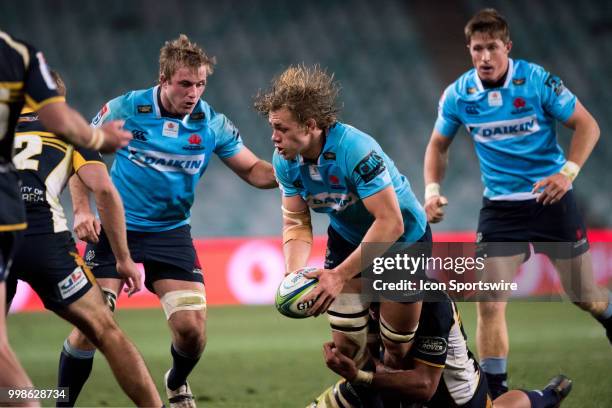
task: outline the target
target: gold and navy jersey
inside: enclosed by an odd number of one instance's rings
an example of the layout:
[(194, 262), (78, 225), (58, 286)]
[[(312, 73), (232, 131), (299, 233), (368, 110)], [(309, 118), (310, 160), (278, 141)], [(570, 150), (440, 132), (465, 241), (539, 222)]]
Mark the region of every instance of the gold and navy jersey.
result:
[(61, 137), (46, 131), (38, 119), (36, 113), (23, 113), (19, 120), (15, 135), (15, 154), (13, 161), (22, 181), (21, 196), (25, 204), (28, 224), (26, 234), (56, 233), (68, 230), (65, 215), (60, 202), (60, 195), (71, 175), (84, 165), (91, 163), (104, 165), (102, 158), (98, 152), (69, 144)]
[(445, 292), (439, 292), (440, 301), (430, 302), (423, 302), (420, 320), (410, 353), (412, 359), (428, 365), (444, 369), (437, 389), (431, 400), (427, 403), (427, 407), (453, 407), (462, 406), (470, 401), (476, 393), (480, 379), (480, 371), (477, 363), (467, 345), (467, 340), (456, 305)]
[(11, 161), (13, 150), (13, 143), (15, 127), (22, 108), (26, 104), (33, 109), (39, 109), (46, 104), (63, 101), (64, 97), (58, 96), (55, 83), (50, 75), (42, 53), (25, 43), (15, 39), (0, 30), (0, 202), (2, 206), (0, 213), (0, 232), (18, 230), (26, 228), (25, 218), (19, 192), (19, 181)]

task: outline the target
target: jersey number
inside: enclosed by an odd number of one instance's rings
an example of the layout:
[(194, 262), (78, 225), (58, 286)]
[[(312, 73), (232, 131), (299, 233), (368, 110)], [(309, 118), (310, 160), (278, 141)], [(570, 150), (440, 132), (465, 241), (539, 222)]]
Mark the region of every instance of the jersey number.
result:
[(32, 170), (37, 171), (39, 166), (39, 161), (31, 158), (42, 153), (43, 144), (41, 138), (35, 135), (20, 135), (15, 138), (15, 148), (20, 149), (25, 143), (25, 147), (14, 156), (13, 160), (15, 167), (19, 170)]

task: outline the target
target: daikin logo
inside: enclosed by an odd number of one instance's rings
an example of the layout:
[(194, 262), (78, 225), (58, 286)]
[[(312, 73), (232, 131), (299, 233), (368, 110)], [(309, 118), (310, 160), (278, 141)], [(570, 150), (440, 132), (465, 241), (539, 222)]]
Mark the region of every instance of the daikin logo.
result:
[(142, 167), (150, 167), (165, 172), (183, 172), (189, 174), (197, 174), (203, 165), (205, 156), (204, 154), (194, 155), (176, 155), (155, 151), (139, 149), (129, 146), (128, 149), (129, 154), (127, 159)]
[(508, 138), (532, 134), (540, 130), (540, 127), (536, 115), (510, 120), (466, 125), (469, 131), (477, 142), (485, 143), (493, 141), (503, 140)]

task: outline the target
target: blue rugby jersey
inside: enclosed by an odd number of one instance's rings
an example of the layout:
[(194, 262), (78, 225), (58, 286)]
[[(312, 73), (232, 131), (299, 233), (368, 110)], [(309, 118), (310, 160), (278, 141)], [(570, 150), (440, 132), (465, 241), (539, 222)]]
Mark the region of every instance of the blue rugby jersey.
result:
[(329, 215), (331, 225), (341, 236), (354, 245), (359, 245), (374, 219), (363, 204), (362, 200), (392, 185), (397, 195), (405, 226), (405, 232), (399, 241), (408, 242), (415, 242), (424, 234), (426, 227), (426, 217), (423, 209), (415, 197), (406, 177), (400, 174), (393, 162), (372, 137), (351, 126), (338, 122), (328, 130), (323, 149), (316, 163), (305, 162), (299, 154), (293, 161), (286, 160), (275, 151), (272, 163), (283, 195), (287, 197), (300, 195), (312, 210)]
[(452, 139), (460, 125), (464, 125), (473, 139), (481, 170), (485, 197), (493, 199), (503, 199), (518, 200), (535, 198), (531, 193), (533, 183), (558, 172), (566, 161), (563, 151), (557, 142), (555, 120), (566, 122), (573, 113), (576, 105), (576, 98), (563, 84), (561, 80), (538, 65), (521, 60), (510, 60), (506, 81), (502, 87), (485, 90), (475, 69), (468, 71), (446, 89), (440, 101), (435, 129), (443, 135)]
[(243, 144), (238, 130), (225, 115), (216, 112), (203, 100), (199, 101), (192, 113), (180, 119), (162, 116), (157, 97), (159, 86), (148, 89), (129, 92), (106, 103), (92, 122), (93, 127), (108, 121), (120, 119), (125, 120), (125, 129), (132, 132), (133, 138), (128, 145), (117, 152), (111, 171), (111, 177), (121, 196), (125, 208), (127, 229), (135, 231), (163, 231), (173, 229), (189, 223), (197, 184), (207, 167), (213, 152), (223, 159), (231, 157), (240, 151)]

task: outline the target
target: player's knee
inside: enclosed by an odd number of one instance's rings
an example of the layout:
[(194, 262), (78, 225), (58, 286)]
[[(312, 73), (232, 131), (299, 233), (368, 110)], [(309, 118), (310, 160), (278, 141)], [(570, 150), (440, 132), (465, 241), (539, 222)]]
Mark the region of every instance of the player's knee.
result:
[(191, 354), (200, 354), (204, 349), (206, 342), (205, 320), (203, 313), (191, 311), (192, 312), (181, 312), (173, 314), (170, 320), (170, 324), (173, 333), (175, 344), (177, 344), (181, 350), (188, 352)]
[(81, 350), (91, 350), (96, 348), (83, 333), (79, 329), (74, 328), (67, 338), (68, 343), (74, 348)]
[(107, 305), (112, 313), (114, 313), (116, 305), (117, 293), (111, 289), (102, 287), (102, 291), (104, 295), (106, 302)]
[(358, 367), (362, 367), (365, 363), (367, 359), (367, 339), (368, 331), (369, 309), (359, 310), (362, 306), (348, 307), (339, 303), (331, 306), (328, 311), (328, 317), (332, 331), (342, 335), (334, 337), (335, 344), (343, 354), (351, 356), (356, 363)]

